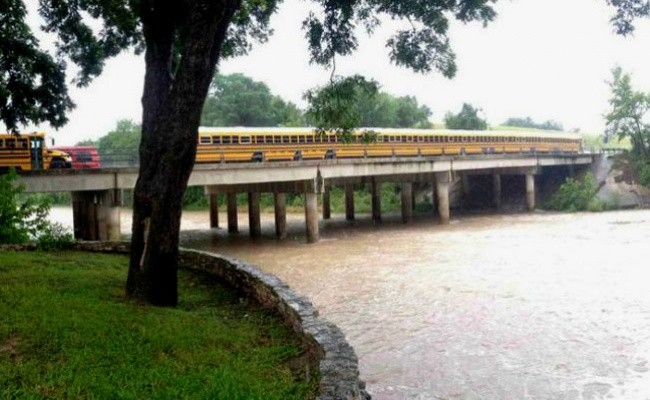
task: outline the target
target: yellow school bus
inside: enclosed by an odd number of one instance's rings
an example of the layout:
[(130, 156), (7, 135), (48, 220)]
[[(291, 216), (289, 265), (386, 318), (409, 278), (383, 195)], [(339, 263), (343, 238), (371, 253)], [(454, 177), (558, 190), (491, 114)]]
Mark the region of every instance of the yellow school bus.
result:
[(583, 150), (580, 136), (571, 133), (557, 132), (479, 131), (399, 129), (381, 129), (377, 128), (361, 129), (354, 133), (349, 141), (345, 143), (341, 137), (333, 133), (318, 133), (312, 128), (200, 128), (196, 161), (199, 163), (269, 161), (347, 158), (398, 157), (487, 154), (526, 153), (531, 154), (578, 153)]
[(72, 168), (72, 158), (66, 153), (61, 151), (48, 149), (45, 143), (45, 133), (5, 134), (0, 132), (0, 173), (7, 171), (12, 168), (18, 171), (24, 171), (68, 168)]

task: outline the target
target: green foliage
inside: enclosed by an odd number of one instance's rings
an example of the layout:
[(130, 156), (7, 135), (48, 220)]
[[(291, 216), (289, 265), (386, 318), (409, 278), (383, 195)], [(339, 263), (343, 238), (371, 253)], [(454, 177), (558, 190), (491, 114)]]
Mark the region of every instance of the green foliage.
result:
[(97, 142), (97, 148), (102, 162), (114, 162), (133, 163), (138, 160), (139, 148), (141, 137), (141, 126), (128, 119), (123, 119), (116, 122), (116, 128), (100, 138)]
[(581, 211), (602, 211), (607, 208), (605, 202), (597, 198), (598, 187), (592, 174), (588, 173), (582, 181), (572, 178), (568, 178), (564, 184), (559, 188), (557, 192), (552, 195), (546, 207), (551, 210), (572, 212)]
[(269, 88), (265, 83), (256, 81), (242, 74), (221, 75), (217, 74), (214, 78), (204, 106), (201, 121), (202, 126), (245, 126), (250, 127), (285, 126), (304, 126), (304, 119), (300, 111), (295, 104), (285, 101), (278, 96), (272, 94)]
[(179, 290), (182, 299), (177, 308), (151, 307), (124, 299), (124, 284), (129, 258), (119, 255), (92, 254), (77, 252), (1, 252), (0, 257), (0, 272), (3, 282), (12, 282), (0, 286), (0, 398), (7, 399), (234, 399), (302, 400), (315, 397), (316, 379), (309, 383), (304, 382), (304, 367), (295, 376), (287, 364), (303, 354), (300, 339), (276, 317), (241, 299), (241, 293), (205, 275), (182, 270), (179, 274)]
[(476, 108), (469, 104), (464, 103), (460, 112), (457, 114), (448, 113), (445, 117), (445, 124), (448, 129), (467, 130), (483, 130), (487, 129), (487, 122), (478, 116), (480, 109)]
[(635, 28), (633, 24), (635, 19), (640, 18), (646, 18), (650, 16), (650, 1), (646, 0), (607, 0), (607, 4), (616, 7), (616, 13), (610, 20), (614, 27), (617, 33), (626, 36), (633, 33)]
[(48, 223), (38, 235), (37, 246), (38, 249), (44, 251), (58, 251), (70, 249), (75, 241), (73, 236), (66, 227), (58, 223)]
[(353, 132), (362, 124), (362, 114), (356, 105), (368, 98), (375, 98), (378, 94), (378, 83), (373, 80), (367, 80), (359, 75), (348, 77), (335, 77), (328, 85), (311, 90), (304, 95), (309, 104), (306, 114), (307, 118), (320, 133), (335, 132), (342, 136), (344, 140), (349, 141)]
[(0, 3), (0, 72), (0, 118), (11, 132), (18, 130), (19, 125), (36, 124), (47, 121), (54, 127), (62, 127), (67, 121), (66, 113), (75, 106), (68, 95), (65, 78), (65, 67), (61, 61), (56, 61), (46, 52), (40, 50), (38, 42), (25, 22), (26, 10), (22, 0), (5, 0)]
[(564, 129), (561, 123), (556, 121), (550, 120), (540, 123), (535, 122), (532, 118), (528, 117), (524, 118), (510, 118), (502, 124), (505, 126), (520, 127), (538, 129), (542, 130), (559, 131), (563, 131)]
[(0, 175), (0, 244), (12, 244), (25, 243), (31, 238), (35, 238), (48, 227), (47, 217), (51, 203), (45, 199), (37, 198), (29, 196), (25, 197), (19, 196), (23, 193), (24, 188), (14, 183), (18, 175), (12, 170), (7, 174)]
[(638, 173), (638, 178), (639, 184), (640, 184), (646, 187), (650, 187), (650, 164), (646, 164), (639, 168)]
[(619, 66), (612, 71), (613, 75), (613, 79), (610, 83), (610, 87), (612, 91), (612, 96), (609, 101), (612, 110), (605, 116), (607, 125), (607, 130), (608, 136), (616, 136), (620, 139), (628, 138), (632, 144), (633, 150), (637, 155), (642, 157), (646, 160), (650, 160), (650, 123), (647, 122), (650, 115), (650, 93), (646, 93), (635, 91), (632, 87), (630, 75), (624, 73)]

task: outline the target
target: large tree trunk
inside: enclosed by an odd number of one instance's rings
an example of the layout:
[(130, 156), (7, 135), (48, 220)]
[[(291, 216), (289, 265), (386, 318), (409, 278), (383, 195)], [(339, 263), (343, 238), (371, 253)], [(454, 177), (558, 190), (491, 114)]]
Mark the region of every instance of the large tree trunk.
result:
[[(231, 18), (239, 5), (239, 1), (231, 0), (221, 2), (207, 0), (190, 2), (187, 9), (178, 9), (178, 5), (163, 1), (147, 9), (141, 9), (146, 47), (146, 70), (144, 90), (142, 99), (143, 109), (142, 138), (140, 149), (140, 170), (133, 197), (132, 241), (129, 272), (126, 287), (127, 295), (157, 305), (174, 307), (177, 303), (177, 262), (182, 199), (194, 164), (200, 115)], [(180, 60), (174, 65), (174, 45), (180, 43)]]

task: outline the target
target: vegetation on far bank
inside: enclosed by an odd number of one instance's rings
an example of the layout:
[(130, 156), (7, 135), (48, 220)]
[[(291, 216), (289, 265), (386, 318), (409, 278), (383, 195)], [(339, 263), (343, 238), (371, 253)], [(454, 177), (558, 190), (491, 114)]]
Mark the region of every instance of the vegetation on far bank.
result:
[(73, 252), (0, 252), (0, 353), (0, 397), (11, 399), (69, 398), (116, 399), (179, 399), (183, 398), (226, 399), (298, 399), (313, 398), (317, 388), (314, 380), (309, 384), (303, 381), (304, 367), (294, 373), (289, 367), (303, 352), (298, 338), (275, 317), (259, 310), (242, 299), (236, 291), (201, 273), (181, 271), (179, 275), (179, 304), (177, 308), (162, 308), (147, 306), (123, 297), (128, 261), (127, 256), (92, 254)]

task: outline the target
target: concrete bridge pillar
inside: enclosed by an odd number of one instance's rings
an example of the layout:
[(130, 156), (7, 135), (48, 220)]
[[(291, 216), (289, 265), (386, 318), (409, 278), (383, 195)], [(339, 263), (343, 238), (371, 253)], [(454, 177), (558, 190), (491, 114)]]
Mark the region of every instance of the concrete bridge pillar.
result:
[(526, 191), (527, 207), (529, 211), (534, 211), (536, 206), (535, 201), (535, 176), (531, 173), (526, 173)]
[(413, 192), (413, 183), (409, 182), (403, 182), (401, 186), (401, 206), (402, 220), (405, 224), (411, 221), (413, 216), (413, 205), (414, 201)]
[(256, 238), (261, 236), (260, 194), (259, 192), (249, 192), (248, 195), (249, 226), (249, 233), (251, 237)]
[(437, 174), (436, 179), (436, 190), (439, 218), (440, 216), (440, 224), (449, 224), (450, 220), (450, 209), (449, 190), (451, 178), (449, 172), (446, 172)]
[(306, 231), (307, 243), (316, 243), (319, 239), (319, 221), (318, 217), (317, 194), (306, 192), (305, 195), (305, 209)]
[(218, 193), (209, 193), (210, 219), (210, 228), (219, 228), (219, 212), (218, 208), (219, 208)]
[(354, 183), (345, 183), (345, 203), (346, 221), (353, 221), (355, 218), (354, 194)]
[(501, 175), (499, 174), (494, 174), (493, 177), (493, 186), (494, 192), (493, 190), (494, 198), (494, 204), (497, 210), (500, 210), (502, 206), (502, 196)]
[(418, 182), (413, 182), (412, 184), (411, 197), (411, 208), (413, 212), (414, 213), (416, 209), (416, 200), (418, 192), (418, 191), (420, 187)]
[(274, 193), (275, 215), (275, 230), (277, 238), (281, 239), (285, 239), (287, 235), (286, 214), (286, 198), (285, 193), (279, 193)]
[(104, 190), (102, 191), (90, 191), (72, 192), (73, 220), (75, 239), (82, 240), (102, 241), (113, 240), (120, 240), (121, 236), (120, 215), (121, 195), (120, 190)]
[(227, 193), (227, 205), (228, 227), (228, 233), (238, 233), (238, 219), (237, 200), (236, 193)]
[(325, 220), (329, 220), (331, 217), (331, 207), (330, 194), (331, 188), (329, 185), (325, 185), (324, 188), (322, 196), (323, 218)]
[(381, 222), (381, 183), (376, 178), (372, 178), (371, 185), (371, 200), (372, 216), (372, 220), (376, 223)]

